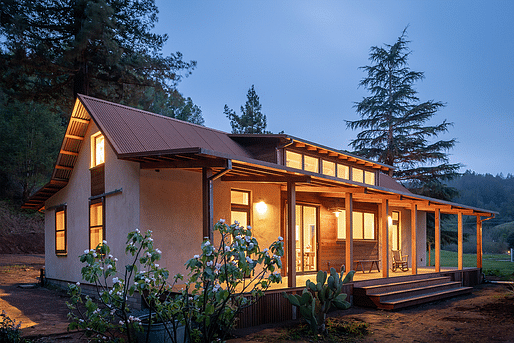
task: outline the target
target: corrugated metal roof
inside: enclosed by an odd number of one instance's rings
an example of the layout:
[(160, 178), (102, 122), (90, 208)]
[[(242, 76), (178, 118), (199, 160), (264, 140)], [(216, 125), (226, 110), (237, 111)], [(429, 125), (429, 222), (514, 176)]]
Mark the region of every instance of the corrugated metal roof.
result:
[(230, 155), (251, 158), (250, 154), (236, 142), (229, 137), (227, 133), (152, 113), (82, 95), (78, 95), (79, 99), (119, 156), (127, 155), (134, 156), (141, 154), (147, 155), (148, 152), (157, 151), (164, 152), (168, 150), (173, 150), (191, 148), (198, 148), (210, 150)]

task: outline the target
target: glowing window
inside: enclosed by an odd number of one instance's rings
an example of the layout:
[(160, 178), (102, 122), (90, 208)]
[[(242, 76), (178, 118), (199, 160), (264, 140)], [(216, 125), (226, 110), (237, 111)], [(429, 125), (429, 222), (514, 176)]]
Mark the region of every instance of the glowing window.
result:
[(57, 255), (64, 255), (67, 253), (66, 236), (66, 210), (65, 206), (61, 206), (56, 209), (55, 216), (55, 251)]
[(364, 183), (371, 185), (375, 185), (375, 173), (369, 171), (365, 171), (364, 174), (365, 178)]
[(103, 135), (99, 134), (92, 137), (92, 142), (91, 167), (95, 167), (105, 162), (105, 140)]
[(337, 166), (337, 176), (338, 178), (349, 179), (349, 167), (345, 165), (339, 164)]
[[(374, 213), (368, 213), (364, 212), (354, 211), (353, 214), (353, 239), (360, 240), (375, 240), (375, 217)], [(343, 211), (337, 213), (337, 239), (346, 239), (346, 213), (343, 209)]]
[(289, 151), (286, 151), (286, 166), (289, 167), (297, 169), (302, 169), (302, 156), (301, 154)]
[(96, 249), (99, 243), (100, 245), (104, 239), (105, 235), (104, 224), (104, 206), (103, 202), (97, 202), (99, 203), (90, 204), (90, 227), (89, 231), (90, 233), (90, 237), (89, 242), (90, 240), (89, 249)]
[(364, 170), (357, 168), (352, 168), (352, 180), (357, 182), (364, 183)]
[(313, 157), (304, 155), (304, 170), (311, 172), (318, 173), (319, 173), (319, 162), (318, 158)]
[(330, 161), (322, 160), (322, 171), (324, 175), (333, 176), (335, 177), (336, 175), (335, 163)]
[(250, 191), (231, 190), (231, 223), (238, 222), (241, 227), (247, 227), (250, 223)]
[(247, 191), (245, 191), (231, 190), (231, 202), (232, 204), (245, 205), (249, 205), (249, 192)]

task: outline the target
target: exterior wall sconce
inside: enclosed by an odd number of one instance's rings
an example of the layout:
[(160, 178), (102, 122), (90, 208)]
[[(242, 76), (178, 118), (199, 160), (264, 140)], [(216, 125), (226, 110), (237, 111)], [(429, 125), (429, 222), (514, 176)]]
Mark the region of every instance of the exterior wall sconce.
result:
[(257, 203), (256, 202), (255, 206), (258, 213), (262, 215), (266, 213), (267, 211), (267, 204), (263, 201), (261, 201)]
[(333, 212), (335, 215), (337, 219), (339, 217), (339, 213), (341, 212), (337, 211), (334, 211), (336, 212)]
[(391, 216), (388, 216), (388, 225), (391, 226), (393, 222), (393, 221)]

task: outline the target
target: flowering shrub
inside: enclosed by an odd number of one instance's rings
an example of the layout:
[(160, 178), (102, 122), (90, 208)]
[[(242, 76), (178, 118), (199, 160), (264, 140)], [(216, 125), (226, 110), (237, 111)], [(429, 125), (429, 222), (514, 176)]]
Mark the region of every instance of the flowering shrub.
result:
[(171, 291), (174, 284), (184, 278), (179, 274), (173, 277), (172, 284), (168, 284), (169, 272), (155, 263), (161, 258), (161, 251), (154, 248), (150, 230), (143, 234), (138, 230), (129, 233), (125, 252), (133, 257), (132, 263), (126, 266), (123, 272), (123, 278), (119, 276), (116, 264), (117, 259), (110, 255), (110, 248), (105, 241), (95, 249), (84, 251), (79, 260), (86, 264), (81, 271), (84, 280), (95, 285), (99, 301), (95, 302), (88, 296), (82, 297), (79, 283), (69, 286), (71, 301), (67, 303), (70, 310), (69, 316), (72, 321), (68, 328), (84, 330), (87, 336), (94, 341), (106, 341), (126, 339), (130, 342), (135, 341), (134, 332), (141, 329), (141, 320), (131, 314), (127, 301), (136, 291), (143, 296), (144, 301), (149, 305), (149, 319), (170, 323), (172, 329), (165, 328), (172, 342), (177, 342), (177, 323), (185, 326), (185, 336), (182, 340), (209, 342), (223, 340), (234, 324), (238, 314), (245, 308), (252, 305), (272, 283), (282, 282), (279, 270), (282, 266), (281, 258), (284, 254), (283, 241), (281, 237), (268, 248), (261, 251), (257, 241), (251, 234), (251, 227), (245, 228), (236, 223), (228, 226), (221, 219), (213, 228), (220, 233), (220, 244), (216, 247), (207, 239), (201, 245), (201, 254), (195, 256), (185, 264), (189, 272), (183, 291), (173, 297)]
[(21, 337), (20, 332), (21, 322), (16, 323), (16, 321), (7, 316), (3, 309), (0, 315), (0, 342), (4, 342), (15, 343), (21, 342)]
[(201, 245), (202, 253), (187, 261), (186, 266), (189, 271), (186, 287), (183, 293), (185, 316), (188, 325), (194, 324), (195, 329), (191, 331), (194, 337), (204, 342), (211, 342), (217, 339), (223, 340), (234, 324), (238, 314), (245, 308), (252, 305), (272, 283), (281, 283), (281, 277), (279, 270), (282, 266), (281, 258), (284, 254), (283, 241), (281, 237), (268, 248), (261, 251), (256, 238), (252, 236), (251, 227), (243, 228), (238, 223), (228, 226), (221, 219), (213, 228), (220, 233), (220, 242), (216, 247), (207, 239)]
[[(134, 332), (140, 329), (141, 319), (130, 314), (130, 309), (127, 302), (128, 296), (132, 296), (137, 291), (144, 296), (145, 301), (153, 305), (149, 308), (162, 315), (167, 315), (166, 320), (172, 315), (163, 310), (162, 302), (158, 297), (170, 287), (167, 283), (169, 272), (156, 263), (161, 257), (160, 249), (154, 249), (150, 230), (143, 234), (138, 230), (128, 234), (126, 253), (133, 256), (132, 263), (126, 266), (123, 272), (123, 277), (118, 276), (117, 263), (118, 259), (112, 256), (106, 241), (98, 245), (96, 249), (86, 250), (80, 257), (80, 261), (86, 264), (81, 271), (84, 280), (96, 286), (98, 302), (93, 301), (89, 296), (82, 297), (80, 283), (69, 285), (69, 292), (71, 299), (67, 304), (70, 310), (69, 317), (71, 321), (68, 329), (79, 329), (84, 330), (87, 337), (94, 341), (119, 340), (121, 332), (130, 342), (135, 341)], [(176, 275), (173, 282), (181, 278), (181, 275)], [(155, 308), (159, 306), (159, 312)]]

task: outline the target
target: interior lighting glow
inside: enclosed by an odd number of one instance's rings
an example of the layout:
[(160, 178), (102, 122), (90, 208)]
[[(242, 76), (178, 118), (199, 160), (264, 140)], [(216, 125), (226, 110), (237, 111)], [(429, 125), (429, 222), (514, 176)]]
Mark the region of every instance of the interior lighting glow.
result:
[(255, 205), (256, 207), (257, 212), (260, 214), (265, 214), (267, 211), (267, 205), (264, 201), (260, 201)]

